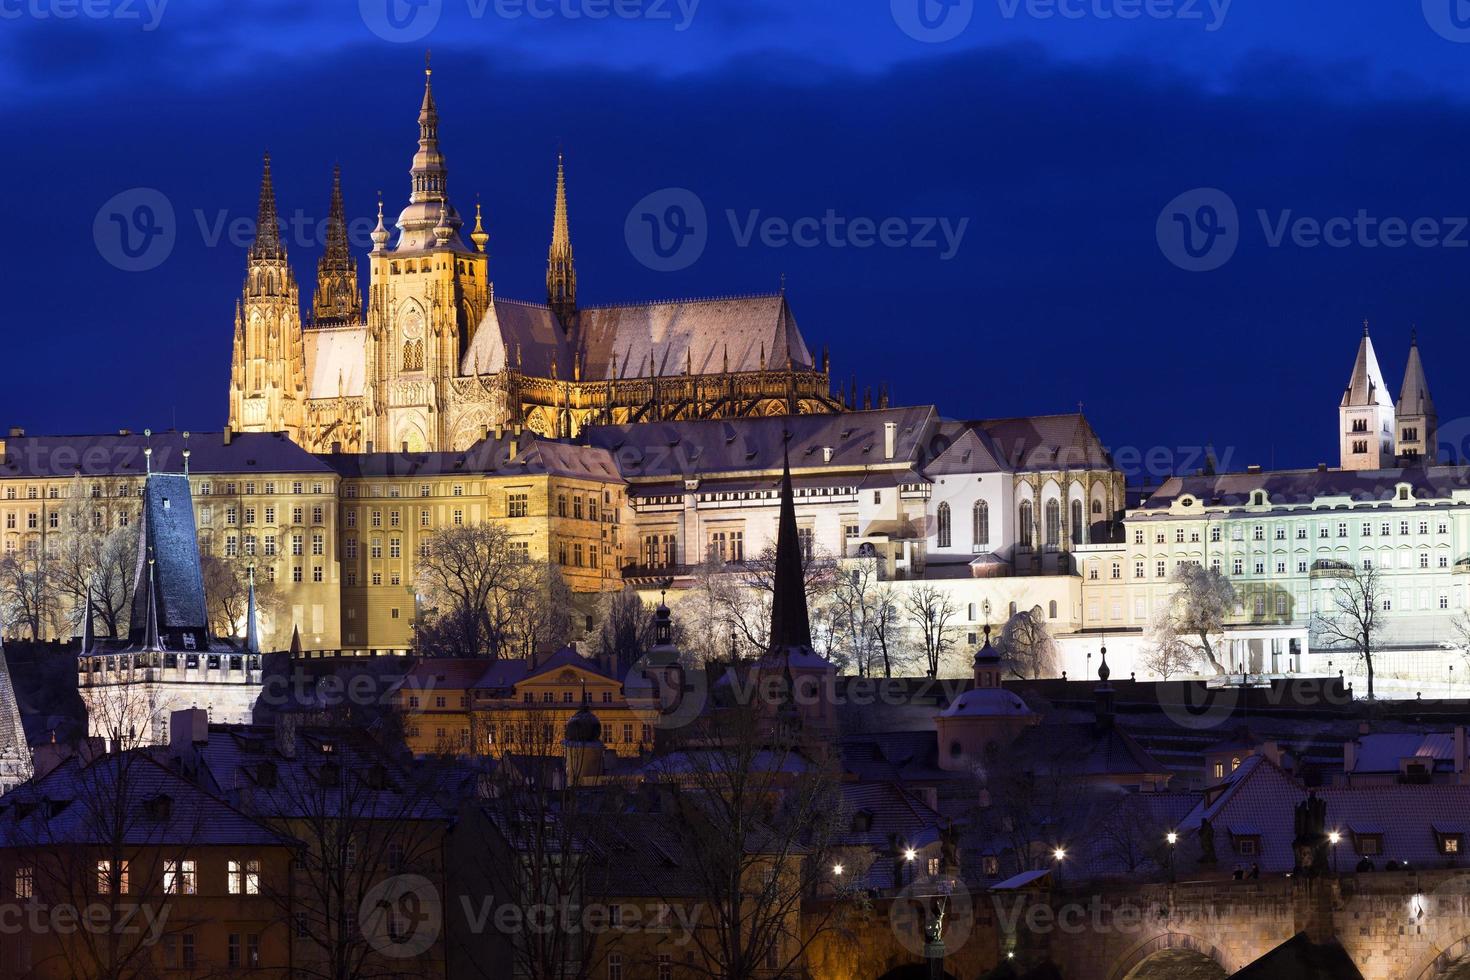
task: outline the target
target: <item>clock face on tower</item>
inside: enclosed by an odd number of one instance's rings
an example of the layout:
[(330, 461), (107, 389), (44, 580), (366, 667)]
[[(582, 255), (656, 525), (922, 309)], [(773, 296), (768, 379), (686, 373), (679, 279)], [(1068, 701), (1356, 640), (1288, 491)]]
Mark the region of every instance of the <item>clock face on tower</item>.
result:
[(403, 331), (402, 359), (401, 368), (404, 372), (415, 372), (424, 370), (424, 328), (421, 314), (416, 310), (412, 310), (405, 317)]

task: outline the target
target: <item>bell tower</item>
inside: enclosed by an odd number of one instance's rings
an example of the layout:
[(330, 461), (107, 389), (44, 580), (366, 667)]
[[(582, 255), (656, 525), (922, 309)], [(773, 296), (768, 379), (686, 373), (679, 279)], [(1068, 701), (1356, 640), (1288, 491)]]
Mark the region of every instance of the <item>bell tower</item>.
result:
[(269, 155), (265, 153), (255, 240), (249, 249), (244, 287), (236, 308), (230, 392), (229, 425), (234, 432), (286, 432), (293, 441), (300, 441), (305, 420), (305, 362), (298, 289), (280, 236)]
[(480, 246), (488, 240), (477, 218), (473, 249), (461, 237), (463, 223), (447, 195), (447, 167), (438, 142), (439, 115), (432, 88), (432, 68), (426, 65), (424, 94), (418, 118), (419, 141), (411, 166), (410, 201), (397, 218), (397, 240), (389, 247), (390, 234), (380, 221), (369, 258), (370, 276), (367, 349), (367, 435), (376, 451), (437, 451), (450, 449), (454, 434), (450, 409), (465, 350), (489, 307), (492, 288), (488, 275), (488, 257)]

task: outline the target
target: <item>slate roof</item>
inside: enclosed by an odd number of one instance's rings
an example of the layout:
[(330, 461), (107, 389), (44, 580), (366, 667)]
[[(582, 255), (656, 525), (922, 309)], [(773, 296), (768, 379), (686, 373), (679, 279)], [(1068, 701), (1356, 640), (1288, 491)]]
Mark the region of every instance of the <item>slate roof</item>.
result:
[(1356, 753), (1352, 774), (1379, 773), (1399, 773), (1401, 759), (1413, 757), (1429, 766), (1432, 770), (1453, 772), (1455, 754), (1453, 733), (1382, 733), (1359, 736)]
[(0, 641), (0, 756), (10, 753), (16, 753), (28, 756), (28, 742), (19, 709), (14, 684), (10, 674), (3, 647), (3, 641)]
[(1188, 494), (1207, 506), (1239, 507), (1248, 504), (1253, 491), (1266, 490), (1269, 504), (1309, 504), (1319, 497), (1340, 496), (1355, 502), (1388, 502), (1395, 498), (1397, 484), (1408, 483), (1415, 499), (1448, 499), (1454, 491), (1470, 489), (1470, 468), (1459, 466), (1432, 466), (1352, 471), (1330, 469), (1288, 470), (1177, 477), (1166, 480), (1143, 504), (1143, 510), (1166, 510), (1181, 496)]
[(1373, 345), (1365, 327), (1355, 359), (1353, 370), (1341, 401), (1341, 407), (1364, 407), (1374, 405), (1392, 408), (1393, 401), (1384, 382)]
[[(140, 542), (132, 609), (130, 642), (135, 645), (143, 641), (149, 598), (153, 598), (160, 636), (165, 636), (170, 647), (181, 645), (180, 634), (189, 633), (195, 635), (195, 647), (202, 650), (207, 642), (208, 622), (201, 562), (189, 479), (181, 475), (153, 474), (146, 479), (141, 515)], [(149, 584), (149, 558), (153, 561), (151, 572), (153, 581)]]
[[(19, 787), (0, 800), (0, 847), (44, 843), (104, 844), (116, 839), (116, 833), (102, 825), (120, 813), (125, 814), (121, 833), (126, 843), (142, 846), (163, 844), (289, 846), (289, 842), (253, 818), (162, 765), (144, 749), (102, 755), (88, 762), (74, 755), (46, 775)], [(168, 797), (167, 811), (150, 809), (150, 801)]]
[[(1442, 866), (1446, 858), (1439, 852), (1436, 831), (1462, 833), (1470, 831), (1470, 786), (1444, 783), (1394, 784), (1319, 787), (1312, 790), (1326, 805), (1327, 828), (1344, 833), (1337, 858), (1341, 870), (1349, 870), (1358, 860), (1352, 833), (1382, 833), (1382, 853), (1372, 859), (1380, 867), (1388, 860), (1406, 861), (1418, 868)], [(1310, 790), (1262, 756), (1249, 756), (1219, 794), (1200, 803), (1181, 823), (1181, 830), (1197, 832), (1201, 818), (1209, 818), (1215, 832), (1215, 849), (1222, 863), (1230, 862), (1232, 833), (1260, 835), (1260, 855), (1254, 859), (1265, 872), (1291, 871), (1294, 866), (1294, 809)]]
[(1396, 413), (1399, 417), (1435, 414), (1434, 404), (1430, 395), (1417, 342), (1411, 344), (1406, 366), (1405, 373), (1396, 408)]
[(1010, 470), (1025, 471), (1072, 469), (1110, 469), (1113, 465), (1111, 458), (1084, 415), (1080, 413), (982, 420), (973, 424), (987, 435), (999, 457)]
[[(637, 480), (681, 478), (727, 473), (779, 473), (782, 467), (784, 439), (790, 433), (789, 451), (793, 474), (801, 475), (805, 469), (835, 470), (877, 468), (908, 469), (918, 457), (936, 416), (933, 405), (849, 413), (592, 426), (585, 431), (589, 444), (612, 451), (626, 478)], [(888, 421), (897, 424), (894, 459), (884, 459), (885, 425)], [(824, 462), (824, 447), (833, 449), (831, 461)]]
[(364, 454), (342, 453), (323, 456), (323, 460), (333, 471), (346, 478), (455, 476), (460, 474), (501, 476), (546, 475), (614, 483), (622, 482), (612, 455), (603, 448), (545, 440), (525, 431), (518, 437), (504, 430), (499, 438), (491, 435), (460, 452), (428, 452), (418, 453), (384, 452)]
[(190, 449), (189, 471), (194, 474), (331, 474), (326, 462), (300, 448), (282, 433), (235, 433), (227, 446), (221, 432), (196, 432), (186, 441), (180, 432), (168, 431), (146, 437), (142, 434), (31, 436), (3, 438), (4, 458), (0, 465), (0, 478), (63, 478), (75, 476), (144, 476), (147, 470), (144, 448), (153, 447), (152, 470), (157, 473), (182, 473), (184, 469), (183, 448)]

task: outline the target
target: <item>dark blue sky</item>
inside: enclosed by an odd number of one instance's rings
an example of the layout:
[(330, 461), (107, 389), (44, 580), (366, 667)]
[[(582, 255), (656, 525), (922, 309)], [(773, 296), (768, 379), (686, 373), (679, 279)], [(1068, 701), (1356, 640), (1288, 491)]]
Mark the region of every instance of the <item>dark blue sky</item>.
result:
[[(1234, 0), (891, 0), (416, 0), (331, 3), (92, 0), (0, 0), (0, 186), (5, 187), (5, 366), (0, 422), (54, 433), (144, 426), (218, 428), (224, 421), (233, 307), (245, 259), (229, 223), (254, 219), (261, 150), (271, 149), (281, 211), (324, 218), (333, 162), (342, 163), (349, 215), (366, 220), (381, 188), (391, 218), (406, 200), (424, 47), (432, 47), (451, 195), (463, 213), (481, 196), (491, 236), (492, 272), (500, 295), (541, 300), (556, 148), (565, 146), (581, 298), (585, 303), (774, 290), (782, 273), (809, 344), (831, 346), (835, 378), (890, 383), (895, 401), (933, 402), (953, 417), (1068, 411), (1082, 401), (1105, 441), (1130, 459), (1154, 452), (1152, 468), (1199, 465), (1193, 448), (1211, 442), (1229, 465), (1308, 465), (1335, 458), (1336, 407), (1366, 315), (1391, 387), (1397, 389), (1413, 323), (1443, 420), (1470, 415), (1455, 369), (1470, 351), (1463, 315), (1469, 296), (1470, 21), (1452, 18), (1462, 0)], [(624, 230), (635, 203), (673, 188), (688, 189), (706, 212), (707, 247), (687, 268), (661, 272)], [(173, 214), (173, 245), (155, 268), (133, 272), (107, 216), (163, 199)], [(766, 219), (823, 219), (830, 212), (851, 225), (807, 248), (743, 230)], [(956, 246), (859, 246), (861, 225), (889, 220), (897, 240), (964, 227)], [(304, 228), (286, 239), (305, 298), (311, 294), (318, 235)], [(1210, 240), (1201, 187), (1224, 192), (1226, 235)], [(1316, 243), (1303, 219), (1340, 222), (1332, 244)], [(1211, 250), (1190, 260), (1181, 221)]]

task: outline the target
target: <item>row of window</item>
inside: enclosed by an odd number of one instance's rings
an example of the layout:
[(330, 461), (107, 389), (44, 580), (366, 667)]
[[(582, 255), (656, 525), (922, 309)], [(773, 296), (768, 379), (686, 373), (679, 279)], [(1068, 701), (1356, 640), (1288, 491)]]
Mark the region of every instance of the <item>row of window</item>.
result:
[[(972, 509), (972, 545), (979, 547), (988, 546), (990, 542), (990, 510), (988, 502), (982, 500), (975, 503)], [(943, 549), (952, 547), (952, 517), (950, 505), (946, 502), (939, 505), (937, 513), (937, 547)], [(1079, 509), (1081, 502), (1076, 502)]]
[[(231, 480), (220, 485), (221, 493), (226, 496), (237, 496), (242, 484)], [(207, 481), (199, 483), (199, 496), (213, 496), (216, 488), (212, 482)], [(290, 494), (301, 495), (305, 493), (306, 484), (301, 481), (295, 481), (290, 484)], [(264, 495), (273, 496), (278, 492), (276, 482), (267, 481), (262, 484)], [(253, 481), (243, 482), (243, 491), (245, 496), (252, 496), (256, 494), (257, 483)], [(310, 485), (310, 494), (319, 495), (325, 493), (325, 483), (313, 481)], [(142, 492), (140, 487), (139, 493), (140, 497)]]
[[(1377, 528), (1378, 536), (1388, 537), (1396, 533), (1404, 537), (1415, 533), (1422, 536), (1429, 534), (1432, 526), (1437, 535), (1447, 535), (1450, 529), (1448, 520), (1439, 518), (1432, 522), (1426, 518), (1392, 521), (1363, 520), (1359, 524), (1360, 537), (1373, 537)], [(1339, 521), (1334, 524), (1330, 522), (1318, 522), (1318, 539), (1330, 539), (1334, 536), (1340, 539), (1349, 538), (1351, 521)], [(1175, 543), (1191, 543), (1200, 543), (1200, 530), (1196, 527), (1187, 529), (1180, 527), (1173, 530), (1173, 539)], [(1230, 524), (1230, 541), (1242, 541), (1246, 539), (1246, 527), (1243, 523)], [(1267, 526), (1262, 524), (1251, 525), (1249, 536), (1252, 541), (1264, 541), (1267, 537)], [(1288, 539), (1288, 524), (1272, 525), (1271, 535), (1274, 540), (1283, 541)], [(1223, 535), (1222, 525), (1216, 524), (1209, 527), (1210, 543), (1221, 543)], [(1295, 540), (1306, 540), (1310, 538), (1309, 525), (1300, 524), (1295, 527)], [(1132, 538), (1135, 544), (1144, 544), (1146, 532), (1143, 528), (1135, 528)], [(1168, 534), (1160, 528), (1154, 535), (1155, 544), (1165, 544)]]
[[(174, 895), (198, 895), (198, 863), (192, 859), (171, 859), (164, 861), (161, 884), (164, 893)], [(95, 887), (97, 895), (123, 895), (132, 893), (130, 861), (97, 860), (95, 867)], [(228, 895), (260, 895), (260, 861), (256, 859), (229, 859), (226, 870), (226, 884)], [(16, 869), (14, 879), (14, 898), (29, 899), (35, 897), (36, 873), (34, 866), (22, 865)]]
[[(267, 505), (258, 510), (255, 506), (247, 505), (242, 508), (231, 505), (225, 508), (225, 524), (229, 526), (243, 525), (256, 525), (258, 513), (263, 517), (262, 523), (268, 526), (277, 524), (277, 511), (275, 505)], [(209, 504), (199, 507), (199, 524), (210, 525), (214, 523), (214, 509)], [(305, 524), (306, 511), (303, 507), (297, 506), (290, 509), (290, 524), (299, 526)], [(325, 509), (318, 504), (310, 509), (311, 525), (325, 525)]]

